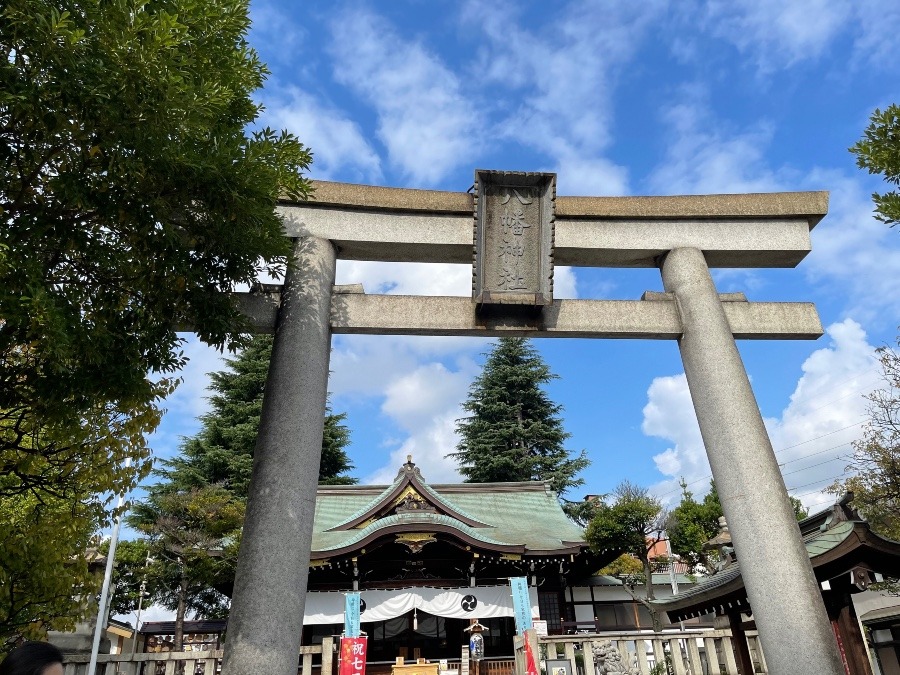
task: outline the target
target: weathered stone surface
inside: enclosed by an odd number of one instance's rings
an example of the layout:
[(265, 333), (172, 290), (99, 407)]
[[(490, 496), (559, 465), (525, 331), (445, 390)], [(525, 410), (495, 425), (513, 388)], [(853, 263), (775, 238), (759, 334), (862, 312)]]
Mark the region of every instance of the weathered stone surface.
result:
[(725, 309), (732, 307), (747, 307), (750, 303), (721, 303), (701, 251), (695, 249), (675, 249), (660, 263), (665, 290), (675, 294), (684, 331), (679, 343), (687, 381), (723, 509), (730, 530), (770, 672), (797, 675), (839, 675), (843, 670), (819, 590), (786, 490), (785, 485), (747, 375), (732, 335)]
[(554, 202), (555, 196), (555, 174), (476, 171), (473, 295), (479, 305), (502, 305), (506, 304), (540, 306), (552, 302)]
[(622, 660), (621, 656), (615, 646), (609, 641), (593, 642), (592, 651), (596, 675), (631, 675), (635, 672), (627, 666)]
[[(557, 218), (555, 225), (554, 265), (610, 267), (655, 267), (657, 258), (672, 247), (694, 246), (704, 250), (710, 267), (794, 267), (807, 255), (811, 247), (807, 223), (801, 218), (780, 220), (776, 223), (760, 220), (679, 221), (675, 220), (624, 221), (612, 220), (562, 220)], [(472, 262), (472, 216), (374, 211), (343, 211), (331, 208), (319, 209), (308, 206), (280, 206), (288, 236), (300, 236), (305, 233), (330, 239), (339, 247), (341, 259), (401, 262), (443, 262), (468, 264)]]
[(306, 593), (325, 408), (330, 350), (329, 310), (335, 272), (335, 251), (330, 242), (309, 237), (296, 241), (294, 251), (295, 264), (286, 279), (267, 383), (258, 439), (255, 451), (250, 491), (236, 575), (223, 664), (224, 675), (295, 675)]
[[(577, 197), (557, 197), (556, 214), (559, 219), (573, 219), (636, 218), (640, 219), (699, 218), (774, 218), (802, 216), (812, 228), (828, 211), (828, 193), (824, 191), (801, 192), (669, 196)], [(375, 209), (437, 212), (470, 215), (473, 207), (473, 195), (466, 192), (437, 191), (379, 187), (326, 181), (313, 181), (315, 192), (313, 204), (363, 209)]]
[[(656, 293), (641, 301), (615, 300), (557, 300), (547, 307), (542, 318), (517, 318), (491, 319), (478, 316), (472, 299), (460, 297), (369, 295), (336, 291), (332, 300), (331, 325), (333, 333), (346, 334), (470, 335), (493, 337), (503, 336), (676, 339), (681, 336), (682, 328), (672, 294)], [(813, 303), (751, 303), (737, 299), (740, 294), (722, 294), (727, 320), (736, 339), (817, 339), (824, 331)], [(273, 332), (278, 306), (277, 295), (246, 294), (238, 294), (239, 302), (260, 333)]]
[(691, 220), (701, 218), (779, 218), (787, 216), (802, 216), (807, 220), (809, 228), (813, 227), (827, 214), (829, 195), (827, 191), (808, 192), (756, 193), (670, 196), (578, 197), (558, 197), (557, 202), (557, 217), (561, 219), (568, 218), (641, 218), (646, 219), (669, 218), (686, 218)]

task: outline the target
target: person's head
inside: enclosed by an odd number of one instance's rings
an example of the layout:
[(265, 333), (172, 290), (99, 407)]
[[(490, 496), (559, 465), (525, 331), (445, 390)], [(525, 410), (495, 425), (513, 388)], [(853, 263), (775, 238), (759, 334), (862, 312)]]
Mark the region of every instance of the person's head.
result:
[(63, 655), (57, 647), (45, 642), (26, 642), (12, 651), (0, 664), (0, 675), (63, 675)]

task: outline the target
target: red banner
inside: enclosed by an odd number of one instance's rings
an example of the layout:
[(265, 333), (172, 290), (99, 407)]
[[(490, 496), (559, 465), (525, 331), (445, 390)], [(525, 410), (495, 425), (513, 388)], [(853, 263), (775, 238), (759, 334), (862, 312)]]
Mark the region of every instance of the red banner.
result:
[(538, 675), (538, 671), (534, 655), (532, 651), (530, 643), (526, 637), (524, 644), (524, 648), (526, 660), (526, 675)]
[(367, 637), (342, 637), (341, 644), (339, 662), (339, 675), (364, 675), (365, 671), (367, 644)]

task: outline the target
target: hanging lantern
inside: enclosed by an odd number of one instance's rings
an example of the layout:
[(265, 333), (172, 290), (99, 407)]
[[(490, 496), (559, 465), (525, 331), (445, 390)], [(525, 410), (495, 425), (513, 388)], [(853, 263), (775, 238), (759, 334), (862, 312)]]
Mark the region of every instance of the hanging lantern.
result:
[(484, 639), (480, 632), (473, 632), (470, 637), (469, 646), (471, 658), (476, 661), (480, 661), (484, 656)]

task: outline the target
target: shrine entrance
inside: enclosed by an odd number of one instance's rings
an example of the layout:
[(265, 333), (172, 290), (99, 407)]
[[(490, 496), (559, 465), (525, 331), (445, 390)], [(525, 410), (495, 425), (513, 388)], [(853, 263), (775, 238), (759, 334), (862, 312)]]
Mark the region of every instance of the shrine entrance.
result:
[[(286, 235), (295, 239), (293, 260), (283, 287), (268, 287), (240, 298), (258, 330), (275, 333), (275, 337), (236, 578), (223, 670), (224, 675), (293, 675), (303, 618), (332, 333), (662, 339), (676, 340), (722, 506), (727, 518), (767, 660), (773, 672), (801, 675), (840, 675), (843, 666), (772, 448), (734, 339), (816, 339), (823, 331), (813, 304), (748, 302), (742, 293), (718, 294), (709, 271), (717, 267), (795, 267), (810, 250), (809, 230), (827, 213), (826, 192), (665, 197), (556, 197), (555, 174), (476, 171), (474, 194), (385, 188), (316, 182), (314, 201), (281, 205)], [(355, 260), (473, 263), (472, 298), (368, 295), (360, 287), (334, 287), (336, 258)], [(664, 290), (647, 292), (638, 300), (560, 300), (552, 297), (555, 265), (657, 268)]]

